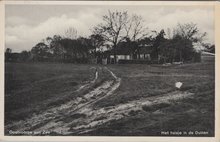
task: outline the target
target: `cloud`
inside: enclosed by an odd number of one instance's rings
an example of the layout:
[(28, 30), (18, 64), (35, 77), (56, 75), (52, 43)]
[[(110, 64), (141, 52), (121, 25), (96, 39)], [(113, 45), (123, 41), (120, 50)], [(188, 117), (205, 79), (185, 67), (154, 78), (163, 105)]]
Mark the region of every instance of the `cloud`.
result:
[(19, 37), (11, 35), (6, 35), (6, 43), (18, 43), (22, 42), (21, 38), (20, 40)]
[(176, 26), (179, 22), (180, 24), (193, 22), (193, 23), (197, 24), (199, 30), (203, 33), (203, 32), (207, 32), (208, 34), (207, 41), (214, 43), (214, 20), (213, 11), (201, 10), (197, 10), (189, 11), (191, 12), (177, 10), (176, 12), (166, 15), (162, 16), (155, 21), (148, 24), (146, 25), (150, 28), (148, 29), (154, 29), (158, 31), (162, 29), (172, 28), (176, 27)]
[[(15, 26), (7, 25), (6, 30), (6, 46), (10, 46), (11, 47), (16, 44), (16, 48), (12, 48), (14, 49), (14, 51), (28, 50), (36, 44), (36, 43), (49, 36), (52, 36), (58, 34), (64, 37), (65, 29), (66, 31), (69, 27), (73, 27), (77, 29), (78, 35), (85, 36), (86, 36), (91, 33), (90, 32), (89, 27), (90, 29), (91, 25), (89, 21), (93, 21), (94, 24), (95, 25), (98, 18), (97, 18), (91, 14), (87, 14), (83, 15), (78, 19), (71, 18), (64, 14), (65, 15), (63, 15), (59, 17), (52, 17), (36, 26), (27, 25), (25, 24), (17, 26)], [(24, 41), (26, 44), (20, 42)], [(89, 22), (84, 22), (87, 21)]]
[(102, 21), (102, 15), (106, 14), (109, 8), (112, 11), (117, 10), (124, 11), (128, 11), (129, 15), (135, 13), (142, 16), (145, 21), (147, 27), (151, 30), (156, 30), (158, 31), (162, 29), (173, 28), (179, 23), (193, 22), (197, 24), (201, 32), (207, 32), (208, 34), (207, 41), (214, 43), (214, 10), (209, 8), (209, 9), (182, 8), (178, 8), (172, 7), (173, 8), (159, 7), (128, 7), (124, 6), (114, 7), (110, 6), (102, 7), (89, 7), (79, 8), (75, 11), (63, 12), (57, 10), (57, 13), (51, 14), (46, 18), (42, 18), (41, 14), (45, 13), (45, 11), (40, 11), (34, 15), (36, 20), (29, 20), (34, 17), (28, 16), (19, 16), (15, 14), (13, 15), (8, 15), (6, 18), (6, 47), (11, 47), (14, 51), (29, 50), (36, 44), (48, 36), (52, 36), (58, 34), (62, 36), (69, 27), (74, 27), (77, 31), (78, 35), (83, 36), (88, 36), (92, 32), (89, 30)]
[(14, 16), (10, 16), (12, 17), (6, 17), (6, 20), (7, 26), (14, 26), (22, 24), (27, 23), (27, 19), (20, 17)]

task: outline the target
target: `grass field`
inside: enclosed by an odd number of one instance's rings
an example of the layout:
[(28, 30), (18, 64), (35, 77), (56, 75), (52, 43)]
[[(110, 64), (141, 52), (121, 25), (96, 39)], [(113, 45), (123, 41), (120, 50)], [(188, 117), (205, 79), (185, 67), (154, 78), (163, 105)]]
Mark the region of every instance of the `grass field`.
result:
[[(96, 103), (96, 107), (105, 107), (128, 102), (132, 100), (140, 100), (149, 97), (168, 93), (176, 90), (174, 84), (178, 81), (183, 82), (183, 87), (179, 90), (195, 93), (192, 97), (183, 99), (179, 101), (174, 101), (167, 105), (162, 103), (161, 106), (153, 106), (153, 109), (145, 107), (142, 111), (131, 111), (132, 115), (108, 124), (99, 128), (91, 134), (103, 135), (103, 131), (109, 135), (126, 135), (142, 135), (140, 136), (149, 135), (161, 135), (161, 131), (208, 131), (209, 135), (207, 136), (214, 136), (214, 97), (215, 91), (214, 69), (214, 63), (207, 63), (187, 64), (183, 65), (166, 67), (153, 65), (124, 65), (112, 66), (110, 67), (118, 76), (122, 78), (122, 82), (120, 88), (116, 91), (116, 95), (110, 96)], [(196, 136), (205, 136), (203, 135), (193, 135)]]
[(58, 99), (63, 98), (68, 99), (77, 88), (81, 85), (92, 79), (95, 72), (94, 70), (90, 69), (91, 65), (83, 65), (61, 64), (44, 64), (38, 63), (34, 64), (20, 63), (7, 63), (5, 66), (5, 105), (6, 123), (10, 123), (11, 121), (23, 119), (27, 117), (33, 113), (40, 111), (46, 107), (51, 103), (53, 103)]
[[(122, 112), (118, 118), (107, 122), (108, 115), (103, 115), (90, 121), (103, 122), (99, 125), (89, 125), (90, 130), (79, 133), (72, 132), (70, 135), (118, 135), (124, 136), (125, 135), (147, 136), (162, 135), (161, 131), (207, 131), (209, 134), (194, 134), (193, 136), (214, 136), (214, 99), (215, 89), (214, 62), (201, 63), (177, 65), (168, 66), (156, 65), (125, 65), (110, 65), (106, 66), (120, 79), (120, 85), (113, 93), (95, 101), (89, 108), (92, 108), (92, 112), (97, 112), (94, 110), (109, 109), (115, 110), (124, 104), (128, 104), (132, 102), (140, 102), (146, 99), (150, 99), (155, 101), (167, 95), (172, 97), (172, 94), (176, 95), (187, 92), (193, 94), (192, 96), (179, 99), (158, 102), (151, 105), (142, 105), (140, 109), (127, 109), (128, 113)], [(76, 93), (76, 90), (85, 84), (93, 80), (96, 70), (98, 70), (99, 76), (90, 90), (98, 86), (107, 80), (113, 80), (110, 74), (103, 66), (93, 65), (55, 64), (41, 63), (30, 64), (23, 63), (5, 63), (5, 124), (8, 125), (16, 121), (24, 120), (34, 114), (39, 114), (44, 110), (57, 105), (64, 104), (80, 95), (83, 96), (85, 92)], [(85, 124), (93, 115), (89, 116), (87, 113), (83, 114), (71, 114), (71, 117), (66, 117), (65, 122), (71, 122), (69, 131), (74, 130), (73, 120), (81, 118), (82, 122), (85, 118)], [(174, 84), (179, 81), (184, 83), (180, 90), (176, 89)], [(177, 136), (174, 133), (169, 135)], [(78, 119), (77, 124), (81, 121)], [(87, 112), (84, 110), (81, 112)], [(116, 113), (114, 116), (118, 116)]]

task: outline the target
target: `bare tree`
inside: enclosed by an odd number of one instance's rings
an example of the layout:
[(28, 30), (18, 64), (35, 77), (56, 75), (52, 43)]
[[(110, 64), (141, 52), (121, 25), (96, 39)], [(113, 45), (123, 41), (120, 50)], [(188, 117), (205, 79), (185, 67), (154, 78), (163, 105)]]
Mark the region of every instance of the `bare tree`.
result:
[(72, 39), (76, 39), (77, 37), (77, 30), (73, 27), (69, 27), (65, 32), (66, 39), (67, 38)]
[[(183, 46), (181, 46), (177, 47), (181, 49), (177, 50), (179, 51), (180, 61), (184, 60), (183, 59), (183, 55), (182, 55), (185, 48), (186, 51), (187, 45), (188, 44), (190, 43), (187, 41), (190, 41), (193, 46), (194, 44), (194, 49), (198, 50), (205, 44), (203, 42), (205, 38), (207, 33), (206, 32), (202, 33), (199, 30), (197, 25), (193, 23), (186, 23), (184, 24), (179, 24), (178, 23), (177, 28), (174, 29), (174, 34), (173, 38), (175, 39), (176, 38), (182, 39), (183, 43), (182, 41)], [(197, 49), (198, 47), (199, 49)]]
[(147, 27), (144, 26), (144, 21), (142, 17), (135, 14), (133, 15), (132, 16), (125, 25), (126, 36), (130, 38), (131, 41), (136, 41), (140, 39), (145, 37), (147, 34)]
[(104, 23), (99, 24), (98, 26), (94, 28), (94, 34), (98, 34), (102, 36), (105, 40), (106, 41), (111, 43), (113, 47), (114, 55), (114, 61), (116, 64), (116, 48), (118, 43), (123, 40), (125, 36), (123, 32), (123, 30), (125, 26), (128, 22), (128, 16), (127, 12), (117, 12), (119, 11), (113, 12), (109, 11), (108, 14), (109, 15), (104, 15), (103, 18)]
[(130, 39), (132, 43), (133, 42), (137, 44), (133, 44), (137, 47), (134, 48), (136, 49), (138, 54), (138, 58), (140, 59), (140, 53), (139, 48), (137, 42), (138, 44), (138, 40), (142, 39), (147, 36), (147, 27), (144, 26), (144, 21), (142, 17), (135, 14), (134, 14), (128, 21), (125, 25), (126, 37)]
[(189, 40), (193, 42), (194, 43), (198, 42), (202, 43), (207, 34), (205, 31), (205, 33), (201, 33), (198, 28), (196, 24), (192, 23), (187, 23), (185, 24), (178, 24), (176, 29), (174, 29), (175, 31), (175, 35), (177, 35)]

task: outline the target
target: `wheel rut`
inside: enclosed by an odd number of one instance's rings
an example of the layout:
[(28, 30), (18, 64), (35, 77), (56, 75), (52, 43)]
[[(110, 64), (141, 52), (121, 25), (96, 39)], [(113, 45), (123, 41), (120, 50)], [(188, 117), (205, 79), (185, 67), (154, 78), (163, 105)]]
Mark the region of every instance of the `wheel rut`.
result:
[[(68, 134), (70, 130), (70, 126), (74, 120), (75, 120), (81, 117), (86, 116), (86, 114), (81, 114), (80, 112), (92, 107), (93, 104), (98, 101), (112, 94), (120, 85), (120, 83), (121, 79), (116, 77), (115, 74), (105, 67), (98, 67), (100, 68), (95, 68), (96, 70), (94, 80), (91, 81), (81, 86), (76, 92), (80, 92), (87, 89), (86, 93), (81, 96), (74, 99), (58, 106), (55, 106), (46, 110), (41, 112), (42, 113), (32, 115), (30, 118), (16, 122), (7, 126), (6, 127), (7, 130), (20, 131), (47, 131), (51, 133), (54, 133), (64, 135)], [(105, 80), (100, 84), (91, 89), (91, 85), (92, 86), (98, 82), (96, 81), (100, 79), (101, 78)], [(101, 71), (102, 72), (104, 71), (109, 74), (108, 77), (102, 76), (100, 76)]]
[[(112, 121), (121, 119), (125, 117), (129, 117), (131, 111), (136, 111), (143, 110), (143, 106), (148, 107), (153, 107), (158, 105), (164, 103), (168, 104), (174, 101), (180, 100), (184, 98), (190, 97), (195, 94), (185, 91), (179, 91), (177, 90), (166, 94), (162, 94), (157, 96), (149, 97), (131, 101), (126, 103), (108, 107), (102, 108), (97, 108), (92, 105), (97, 102), (101, 100), (106, 97), (113, 95), (118, 95), (114, 93), (119, 87), (121, 83), (121, 78), (117, 77), (109, 68), (105, 67), (99, 67), (94, 69), (96, 69), (95, 76), (93, 80), (80, 87), (76, 92), (81, 92), (86, 89), (90, 88), (87, 92), (83, 94), (83, 95), (63, 104), (54, 107), (46, 110), (39, 114), (33, 115), (31, 118), (17, 122), (7, 128), (15, 128), (12, 130), (23, 131), (48, 131), (56, 135), (82, 135), (90, 132), (97, 129), (98, 127), (106, 124)], [(92, 87), (101, 78), (105, 80), (91, 89), (91, 85)], [(103, 76), (103, 72), (108, 73), (104, 75)]]

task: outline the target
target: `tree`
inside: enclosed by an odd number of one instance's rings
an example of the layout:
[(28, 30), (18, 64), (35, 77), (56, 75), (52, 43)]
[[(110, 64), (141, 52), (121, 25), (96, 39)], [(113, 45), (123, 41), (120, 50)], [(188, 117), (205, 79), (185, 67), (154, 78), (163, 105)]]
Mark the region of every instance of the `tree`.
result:
[(88, 57), (89, 50), (91, 49), (91, 40), (83, 37), (81, 37), (77, 39), (78, 44), (77, 48), (78, 48), (79, 55), (80, 53), (81, 55), (83, 59), (83, 60), (87, 57)]
[(204, 46), (204, 44), (203, 42), (205, 38), (207, 33), (206, 32), (202, 33), (199, 30), (196, 24), (192, 23), (186, 23), (184, 24), (178, 24), (176, 28), (174, 29), (174, 33), (173, 38), (176, 39), (181, 39), (181, 45), (179, 45), (179, 55), (180, 61), (184, 61), (182, 60), (186, 57), (182, 57), (187, 55), (185, 54), (190, 54), (192, 51), (194, 47), (193, 44), (198, 46), (194, 46), (200, 49), (195, 49), (197, 50), (201, 50), (200, 46)]
[(127, 12), (117, 12), (119, 11), (113, 12), (109, 11), (108, 14), (103, 16), (103, 20), (104, 22), (100, 24), (96, 27), (94, 29), (94, 34), (98, 34), (102, 36), (105, 40), (106, 41), (112, 44), (113, 48), (114, 56), (114, 61), (116, 64), (116, 50), (117, 44), (121, 41), (122, 41), (125, 36), (124, 34), (123, 36), (123, 30), (125, 26), (128, 22), (128, 16)]
[(167, 62), (172, 63), (174, 61), (175, 57), (176, 47), (175, 49), (175, 44), (171, 39), (169, 40), (168, 40), (164, 42), (160, 45), (159, 46), (158, 48), (160, 49), (159, 51), (160, 57), (161, 55), (160, 62), (167, 63)]
[(201, 34), (196, 24), (194, 23), (186, 23), (184, 24), (178, 24), (176, 29), (174, 29), (175, 35), (173, 36), (179, 35), (177, 36), (181, 36), (181, 37), (191, 41), (194, 42), (202, 42), (204, 39), (207, 33), (206, 32), (202, 33)]
[(66, 61), (70, 62), (74, 59), (76, 58), (75, 44), (76, 40), (74, 39), (64, 38), (59, 41), (61, 45), (64, 49), (65, 50), (64, 54), (65, 58)]
[(151, 53), (151, 58), (155, 60), (159, 60), (159, 57), (158, 59), (159, 55), (159, 47), (165, 40), (166, 42), (165, 36), (164, 38), (165, 34), (165, 33), (163, 29), (158, 33), (156, 33), (157, 35), (153, 40), (152, 52)]
[(51, 41), (49, 46), (50, 50), (50, 51), (53, 55), (53, 58), (58, 61), (60, 61), (64, 59), (65, 50), (61, 43), (62, 37), (59, 35), (54, 35), (52, 39), (51, 37)]
[(142, 17), (135, 14), (130, 18), (129, 17), (128, 23), (125, 24), (126, 37), (130, 38), (130, 40), (135, 41), (139, 40), (137, 39), (141, 39), (143, 38), (147, 35), (146, 32), (147, 28), (144, 25), (144, 21)]
[(5, 53), (5, 61), (9, 61), (11, 57), (12, 49), (10, 48), (6, 48)]
[(25, 50), (21, 52), (20, 55), (20, 60), (24, 62), (29, 60), (28, 59), (30, 58), (30, 51), (27, 51)]
[(125, 24), (126, 38), (129, 38), (131, 42), (132, 43), (133, 43), (135, 50), (136, 51), (137, 51), (138, 57), (140, 60), (140, 56), (139, 45), (138, 46), (139, 40), (140, 40), (146, 37), (147, 34), (146, 33), (147, 28), (144, 25), (144, 21), (142, 17), (135, 14), (130, 18), (129, 17), (128, 23)]
[(159, 53), (161, 57), (161, 61), (167, 63), (165, 62), (169, 62), (171, 63), (175, 61), (177, 62), (177, 61), (181, 62), (184, 61), (188, 61), (192, 60), (194, 55), (195, 51), (193, 48), (192, 42), (188, 39), (186, 39), (180, 36), (175, 36), (174, 38), (170, 39), (167, 40), (162, 43), (159, 47)]
[(64, 38), (59, 41), (60, 47), (62, 47), (64, 51), (64, 58), (61, 60), (64, 61), (84, 62), (84, 63), (88, 61), (87, 60), (90, 54), (90, 50), (94, 49), (92, 47), (91, 39), (82, 37), (80, 37), (76, 39)]
[(45, 43), (41, 42), (37, 44), (31, 49), (31, 53), (32, 53), (34, 57), (33, 56), (34, 60), (39, 61), (45, 61), (48, 57), (49, 52), (49, 48)]
[(96, 53), (98, 49), (99, 50), (101, 46), (103, 46), (105, 41), (103, 37), (104, 36), (102, 36), (99, 34), (93, 34), (89, 37), (91, 41), (91, 45), (93, 49), (92, 54), (93, 52), (96, 57)]
[(6, 48), (5, 53), (12, 53), (12, 49), (10, 48)]
[[(162, 58), (163, 62), (171, 62), (171, 63), (175, 61), (183, 62), (186, 61), (199, 61), (199, 58), (200, 54), (196, 52), (196, 46), (199, 47), (206, 45), (203, 42), (206, 35), (206, 33), (201, 33), (198, 28), (196, 24), (192, 23), (188, 23), (184, 24), (178, 24), (176, 28), (173, 29), (173, 34), (171, 34), (171, 30), (169, 29), (167, 30), (168, 34), (168, 39), (162, 40), (165, 42), (160, 42), (159, 46), (155, 45), (156, 43), (157, 45), (156, 39), (154, 46), (159, 48), (155, 48), (155, 49), (159, 49), (159, 53)], [(157, 38), (160, 39), (158, 35)]]

